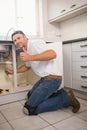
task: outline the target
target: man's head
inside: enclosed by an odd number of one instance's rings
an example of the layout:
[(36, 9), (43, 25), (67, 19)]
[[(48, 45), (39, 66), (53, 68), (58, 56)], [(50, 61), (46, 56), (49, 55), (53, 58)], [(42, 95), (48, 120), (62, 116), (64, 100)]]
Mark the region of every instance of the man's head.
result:
[(12, 39), (16, 46), (20, 47), (21, 49), (24, 45), (26, 49), (27, 45), (27, 40), (28, 40), (25, 34), (20, 30), (16, 31), (12, 34)]

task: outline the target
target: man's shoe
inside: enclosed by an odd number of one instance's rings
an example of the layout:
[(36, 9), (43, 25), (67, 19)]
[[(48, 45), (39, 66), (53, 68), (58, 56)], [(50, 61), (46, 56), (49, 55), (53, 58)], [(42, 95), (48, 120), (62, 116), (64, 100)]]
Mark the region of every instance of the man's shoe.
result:
[(27, 95), (28, 99), (29, 99), (31, 95), (30, 90)]
[(80, 104), (78, 100), (75, 98), (74, 93), (70, 90), (67, 92), (70, 100), (70, 105), (73, 107), (72, 112), (74, 113), (78, 112), (80, 108)]
[(23, 110), (24, 114), (29, 115), (29, 106), (27, 104), (26, 102), (23, 108)]
[(37, 113), (35, 113), (36, 107), (32, 107), (26, 104), (28, 103), (26, 101), (23, 109), (24, 114), (29, 115), (37, 115)]
[(30, 91), (29, 91), (26, 96), (26, 98), (25, 96), (26, 101), (30, 98), (31, 94)]

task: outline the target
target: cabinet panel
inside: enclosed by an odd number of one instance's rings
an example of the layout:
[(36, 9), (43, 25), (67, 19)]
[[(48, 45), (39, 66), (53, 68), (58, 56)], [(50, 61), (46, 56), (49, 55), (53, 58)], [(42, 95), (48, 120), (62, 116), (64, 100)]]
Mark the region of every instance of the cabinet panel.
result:
[(72, 52), (72, 61), (76, 61), (87, 62), (87, 51), (85, 52), (86, 51), (82, 52), (81, 51), (79, 52)]
[(64, 77), (64, 86), (71, 88), (72, 88), (72, 63), (71, 65), (72, 61), (71, 58), (72, 60), (71, 55), (71, 44), (64, 44), (63, 47), (63, 63)]
[(74, 89), (79, 90), (85, 92), (87, 92), (87, 82), (81, 81), (75, 81), (75, 79), (72, 83)]
[(80, 41), (82, 42), (77, 42), (72, 44), (72, 51), (87, 51), (87, 41)]
[(72, 62), (72, 70), (76, 71), (87, 72), (87, 62)]
[(73, 73), (71, 74), (73, 74), (72, 78), (73, 80), (77, 80), (85, 82), (87, 82), (87, 72), (83, 72), (73, 71)]

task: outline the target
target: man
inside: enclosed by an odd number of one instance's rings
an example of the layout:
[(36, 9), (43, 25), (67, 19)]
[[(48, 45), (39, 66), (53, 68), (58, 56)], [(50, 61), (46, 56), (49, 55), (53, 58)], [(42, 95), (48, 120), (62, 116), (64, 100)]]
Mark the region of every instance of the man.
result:
[[(26, 62), (25, 65), (22, 66), (17, 69), (17, 73), (20, 73), (26, 71), (31, 67), (36, 74), (42, 78), (33, 86), (33, 88), (29, 91), (28, 95), (28, 99), (25, 103), (23, 110), (25, 114), (30, 115), (36, 115), (43, 112), (52, 111), (65, 107), (73, 106), (72, 107), (72, 112), (77, 113), (80, 107), (80, 104), (76, 98), (75, 97), (72, 91), (68, 91), (68, 92), (63, 89), (58, 90), (61, 84), (62, 80), (62, 73), (60, 49), (59, 50), (50, 48), (48, 46), (43, 40), (39, 40), (29, 41), (28, 40), (25, 34), (21, 31), (17, 31), (12, 34), (12, 39), (16, 46), (17, 46), (23, 49), (23, 51), (20, 55), (20, 58), (21, 60)], [(13, 70), (9, 70), (9, 69), (5, 71), (8, 74), (13, 74)], [(58, 51), (55, 51), (56, 50)]]

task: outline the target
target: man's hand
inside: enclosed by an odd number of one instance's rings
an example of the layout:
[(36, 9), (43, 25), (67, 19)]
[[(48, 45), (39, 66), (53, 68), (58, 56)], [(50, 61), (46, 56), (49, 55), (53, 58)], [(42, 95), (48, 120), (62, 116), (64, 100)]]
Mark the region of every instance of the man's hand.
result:
[(30, 61), (31, 59), (31, 55), (29, 55), (29, 52), (28, 54), (26, 50), (23, 46), (23, 52), (20, 53), (20, 59), (23, 61)]
[(7, 75), (12, 74), (13, 74), (13, 70), (9, 69), (6, 69), (5, 72)]

